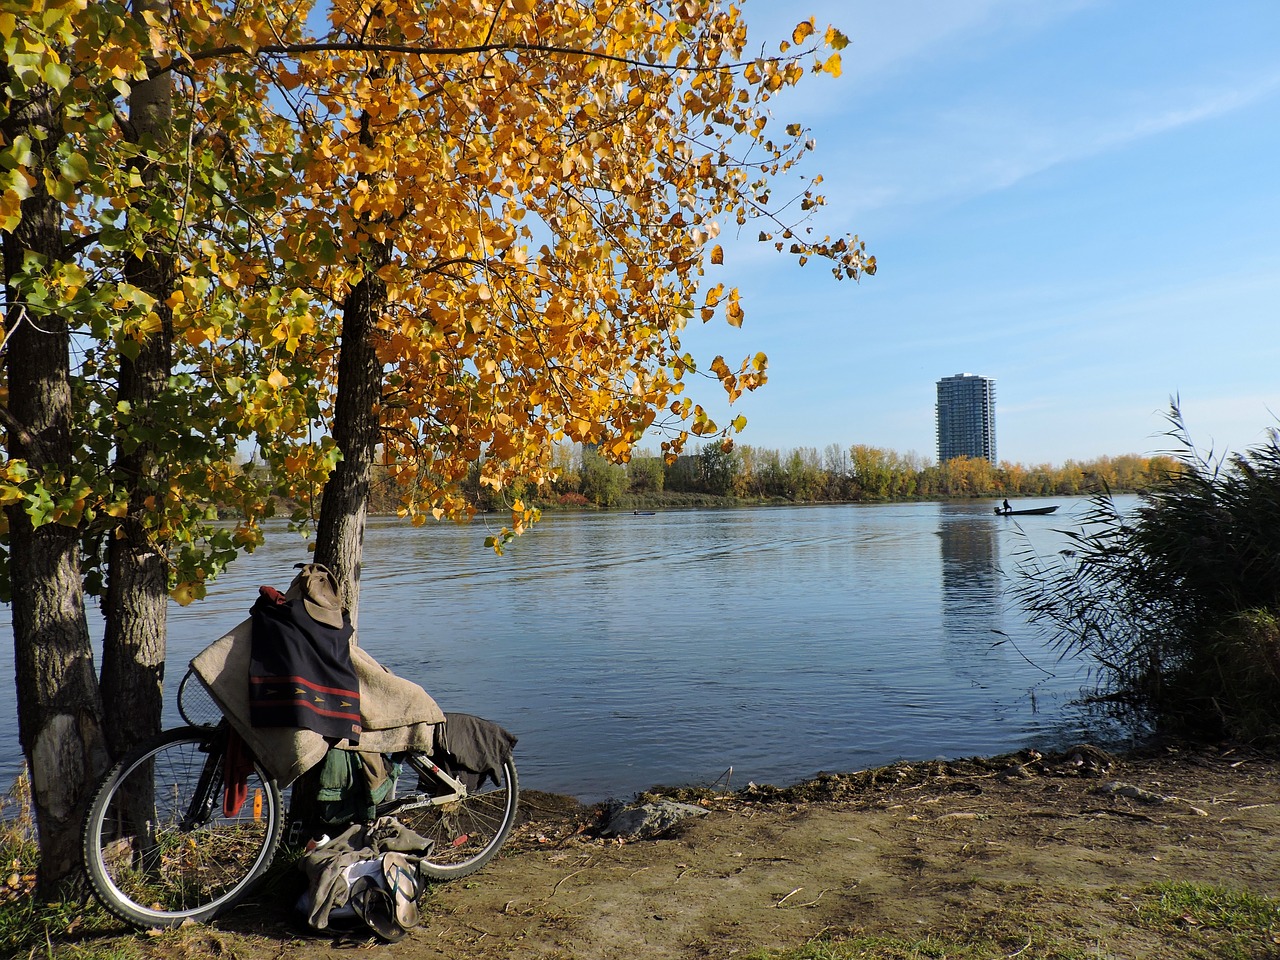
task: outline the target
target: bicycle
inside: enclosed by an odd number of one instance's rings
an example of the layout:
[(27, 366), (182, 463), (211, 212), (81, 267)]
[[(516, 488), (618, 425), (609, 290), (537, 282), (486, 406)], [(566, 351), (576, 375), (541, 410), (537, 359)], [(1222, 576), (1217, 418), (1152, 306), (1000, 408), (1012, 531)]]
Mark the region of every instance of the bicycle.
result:
[[(165, 731), (115, 764), (102, 780), (84, 820), (82, 834), (84, 861), (93, 888), (104, 907), (121, 920), (145, 928), (171, 928), (187, 921), (211, 921), (243, 900), (268, 871), (284, 839), (286, 814), (284, 792), (254, 758), (246, 783), (237, 785), (241, 804), (228, 800), (224, 769), (231, 726), (214, 704), (214, 722), (192, 722), (189, 703), (200, 683), (189, 689), (193, 674), (188, 673), (178, 688), (179, 712), (188, 725)], [(495, 781), (477, 789), (467, 789), (466, 776), (445, 757), (411, 753), (398, 758), (405, 770), (417, 776), (416, 789), (407, 795), (392, 795), (377, 806), (377, 816), (392, 815), (433, 844), (418, 868), (426, 879), (446, 881), (469, 875), (490, 861), (505, 841), (516, 821), (519, 787), (514, 761), (506, 756)]]

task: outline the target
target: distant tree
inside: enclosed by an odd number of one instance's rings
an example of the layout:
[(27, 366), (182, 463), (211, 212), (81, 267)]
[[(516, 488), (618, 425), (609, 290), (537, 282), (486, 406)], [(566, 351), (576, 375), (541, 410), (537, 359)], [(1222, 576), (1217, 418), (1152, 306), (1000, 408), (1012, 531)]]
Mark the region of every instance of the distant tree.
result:
[(701, 471), (697, 456), (693, 454), (683, 454), (664, 464), (664, 489), (675, 492), (699, 492), (701, 488)]
[(649, 493), (660, 492), (663, 488), (665, 475), (663, 458), (647, 453), (633, 456), (626, 465), (629, 490), (639, 493)]
[(587, 446), (582, 453), (581, 493), (591, 502), (604, 507), (612, 507), (617, 505), (626, 489), (627, 475), (625, 466), (610, 462), (596, 450)]
[(849, 454), (853, 477), (864, 498), (871, 499), (884, 499), (889, 495), (892, 480), (891, 457), (889, 452), (880, 448), (859, 444), (850, 447)]
[(798, 502), (812, 502), (822, 499), (826, 488), (825, 479), (817, 450), (811, 446), (793, 449), (787, 459), (786, 470), (788, 478), (788, 496)]
[(702, 492), (717, 496), (728, 496), (733, 494), (735, 480), (739, 472), (740, 462), (738, 455), (734, 449), (721, 444), (709, 444), (702, 447), (699, 453), (699, 483)]
[(745, 444), (736, 446), (739, 458), (739, 468), (734, 483), (733, 493), (736, 497), (753, 499), (763, 497), (763, 493), (758, 472), (759, 449)]

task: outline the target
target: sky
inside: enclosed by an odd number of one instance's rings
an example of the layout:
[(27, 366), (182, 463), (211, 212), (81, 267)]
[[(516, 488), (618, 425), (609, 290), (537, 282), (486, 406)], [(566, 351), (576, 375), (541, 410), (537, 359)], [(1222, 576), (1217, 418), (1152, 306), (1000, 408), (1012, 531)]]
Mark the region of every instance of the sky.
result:
[(837, 26), (850, 38), (840, 78), (814, 75), (770, 104), (778, 123), (804, 122), (817, 142), (802, 170), (822, 174), (827, 205), (812, 222), (816, 235), (856, 233), (878, 260), (877, 275), (838, 283), (816, 259), (803, 267), (754, 240), (760, 225), (722, 235), (726, 265), (708, 268), (708, 281), (741, 288), (747, 318), (742, 328), (691, 325), (683, 339), (698, 357), (737, 361), (762, 349), (770, 358), (768, 385), (734, 405), (705, 404), (723, 422), (742, 412), (750, 423), (737, 442), (776, 449), (864, 444), (935, 458), (934, 406), (939, 378), (969, 372), (996, 379), (998, 459), (1028, 465), (1170, 451), (1167, 414), (1174, 396), (1201, 453), (1244, 452), (1280, 425), (1280, 2), (1264, 0), (896, 0), (892, 2), (744, 0), (752, 41), (772, 49), (803, 18)]

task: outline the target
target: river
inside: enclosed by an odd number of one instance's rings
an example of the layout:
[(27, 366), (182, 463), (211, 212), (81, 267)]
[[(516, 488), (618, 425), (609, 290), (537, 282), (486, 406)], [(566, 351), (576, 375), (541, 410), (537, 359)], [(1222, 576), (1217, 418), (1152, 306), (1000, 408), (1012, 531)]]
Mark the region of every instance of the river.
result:
[[(1085, 734), (1070, 703), (1086, 679), (1084, 665), (1060, 661), (1025, 622), (1006, 588), (1021, 551), (1053, 555), (1085, 502), (1061, 497), (1055, 516), (996, 518), (992, 501), (777, 507), (630, 513), (551, 513), (498, 558), (481, 546), (490, 520), (414, 528), (392, 520), (374, 519), (367, 530), (359, 622), (360, 644), (388, 668), (425, 686), (444, 708), (487, 715), (518, 735), (517, 762), (523, 786), (595, 799), (628, 797), (650, 786), (797, 782), (820, 771), (850, 771), (903, 759), (988, 755), (1027, 746), (1058, 747)], [(304, 541), (279, 527), (261, 549), (237, 561), (197, 605), (170, 608), (169, 701), (191, 655), (244, 618), (260, 583), (286, 587), (295, 563), (308, 559)], [(0, 780), (9, 784), (22, 765), (16, 735), (0, 746)], [(0, 712), (17, 731), (11, 660), (0, 678)], [(8, 608), (1, 609), (0, 629), (10, 636)], [(93, 607), (90, 620), (100, 636), (101, 620)]]

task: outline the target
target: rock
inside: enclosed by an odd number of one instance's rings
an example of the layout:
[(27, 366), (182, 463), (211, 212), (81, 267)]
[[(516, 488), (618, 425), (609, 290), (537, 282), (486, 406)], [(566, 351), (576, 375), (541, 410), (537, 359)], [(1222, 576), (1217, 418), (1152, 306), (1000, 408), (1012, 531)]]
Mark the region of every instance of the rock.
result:
[(1123, 796), (1146, 804), (1161, 804), (1169, 802), (1172, 798), (1146, 790), (1138, 786), (1117, 782), (1108, 782), (1093, 790), (1095, 794)]
[(1033, 775), (1022, 765), (1012, 765), (998, 772), (997, 777), (1002, 780), (1025, 780), (1032, 779)]
[(1115, 759), (1107, 752), (1088, 743), (1071, 746), (1065, 753), (1065, 758), (1068, 763), (1075, 766), (1081, 774), (1089, 776), (1099, 776), (1111, 770), (1115, 765)]
[(705, 816), (708, 811), (700, 806), (665, 800), (661, 800), (636, 806), (618, 806), (612, 810), (606, 809), (604, 826), (598, 831), (601, 837), (619, 837), (633, 839), (650, 839), (664, 834), (681, 821), (690, 817)]

